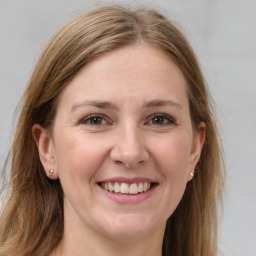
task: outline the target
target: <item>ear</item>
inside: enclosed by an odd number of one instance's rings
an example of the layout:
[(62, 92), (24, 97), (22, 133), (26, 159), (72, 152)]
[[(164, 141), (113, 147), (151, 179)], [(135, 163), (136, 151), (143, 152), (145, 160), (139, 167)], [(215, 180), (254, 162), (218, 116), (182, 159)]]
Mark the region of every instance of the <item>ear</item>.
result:
[(194, 130), (193, 142), (190, 157), (190, 163), (189, 167), (188, 178), (187, 180), (189, 181), (193, 178), (196, 166), (200, 158), (205, 139), (206, 126), (205, 122), (200, 122), (195, 131)]
[[(34, 124), (36, 125), (33, 125), (32, 130), (33, 137), (36, 143), (39, 155), (40, 160), (44, 168), (45, 172), (48, 177), (49, 178), (53, 180), (58, 179), (58, 175), (57, 171), (55, 167), (56, 164), (55, 159), (55, 155), (53, 142), (48, 130), (44, 128), (38, 124)], [(54, 170), (53, 174), (50, 175), (50, 170)]]

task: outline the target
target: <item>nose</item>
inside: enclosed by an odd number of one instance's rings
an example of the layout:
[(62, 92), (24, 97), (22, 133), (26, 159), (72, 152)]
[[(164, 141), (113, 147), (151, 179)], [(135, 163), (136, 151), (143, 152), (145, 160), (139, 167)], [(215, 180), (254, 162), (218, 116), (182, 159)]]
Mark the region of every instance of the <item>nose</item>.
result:
[(132, 127), (128, 126), (126, 127), (122, 127), (124, 128), (118, 130), (116, 135), (117, 135), (115, 140), (114, 145), (110, 153), (110, 157), (112, 161), (113, 162), (128, 168), (135, 168), (149, 160), (149, 154), (146, 148), (144, 139), (140, 130), (138, 127)]

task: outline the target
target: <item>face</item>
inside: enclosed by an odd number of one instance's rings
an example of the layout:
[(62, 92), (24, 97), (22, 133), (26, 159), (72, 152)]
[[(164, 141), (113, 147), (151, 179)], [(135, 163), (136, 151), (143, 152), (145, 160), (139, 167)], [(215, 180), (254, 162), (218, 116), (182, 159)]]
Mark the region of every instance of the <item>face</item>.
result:
[(60, 96), (52, 136), (48, 137), (47, 132), (38, 126), (34, 127), (34, 134), (39, 133), (37, 141), (42, 163), (47, 171), (54, 169), (53, 179), (60, 179), (64, 193), (64, 210), (66, 225), (72, 224), (73, 229), (88, 231), (116, 239), (130, 239), (155, 233), (164, 232), (166, 221), (173, 212), (179, 203), (199, 157), (203, 143), (204, 131), (203, 127), (193, 130), (189, 112), (189, 106), (185, 80), (180, 70), (168, 56), (158, 49), (143, 45), (127, 46), (112, 51), (98, 58), (82, 69), (64, 90)]

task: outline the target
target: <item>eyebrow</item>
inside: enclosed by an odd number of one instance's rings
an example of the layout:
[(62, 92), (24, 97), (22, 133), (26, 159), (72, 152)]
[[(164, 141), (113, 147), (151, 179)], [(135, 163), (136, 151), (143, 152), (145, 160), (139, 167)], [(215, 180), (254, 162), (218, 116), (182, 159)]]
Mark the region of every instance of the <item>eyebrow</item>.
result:
[[(117, 106), (108, 101), (88, 100), (80, 102), (74, 104), (71, 108), (71, 112), (72, 112), (81, 107), (87, 106), (91, 106), (96, 107), (102, 109), (117, 109)], [(174, 107), (178, 109), (182, 109), (182, 106), (179, 104), (171, 100), (155, 99), (157, 100), (152, 100), (148, 102), (146, 102), (143, 106), (143, 108), (148, 108), (166, 106), (170, 106)]]
[(178, 103), (175, 102), (171, 100), (167, 100), (158, 99), (150, 101), (146, 103), (145, 103), (144, 107), (148, 108), (155, 107), (168, 106), (172, 106), (179, 109), (182, 109), (182, 106)]
[(107, 101), (102, 101), (92, 100), (86, 101), (88, 100), (80, 102), (74, 104), (71, 108), (71, 112), (74, 111), (79, 108), (85, 106), (91, 106), (103, 109), (110, 108), (110, 109), (114, 109), (117, 107), (115, 106), (109, 102)]

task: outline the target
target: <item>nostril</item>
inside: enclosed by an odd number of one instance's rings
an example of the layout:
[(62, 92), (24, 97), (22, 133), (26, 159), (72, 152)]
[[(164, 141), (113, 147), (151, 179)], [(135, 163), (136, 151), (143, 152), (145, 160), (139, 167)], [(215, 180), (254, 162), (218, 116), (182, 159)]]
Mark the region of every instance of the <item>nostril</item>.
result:
[(143, 161), (133, 163), (133, 164), (120, 161), (121, 160), (117, 160), (113, 162), (117, 163), (116, 164), (124, 167), (128, 169), (136, 168), (137, 167), (143, 163)]
[(127, 168), (130, 168), (132, 166), (119, 160), (115, 160), (114, 163), (118, 165), (123, 166)]

